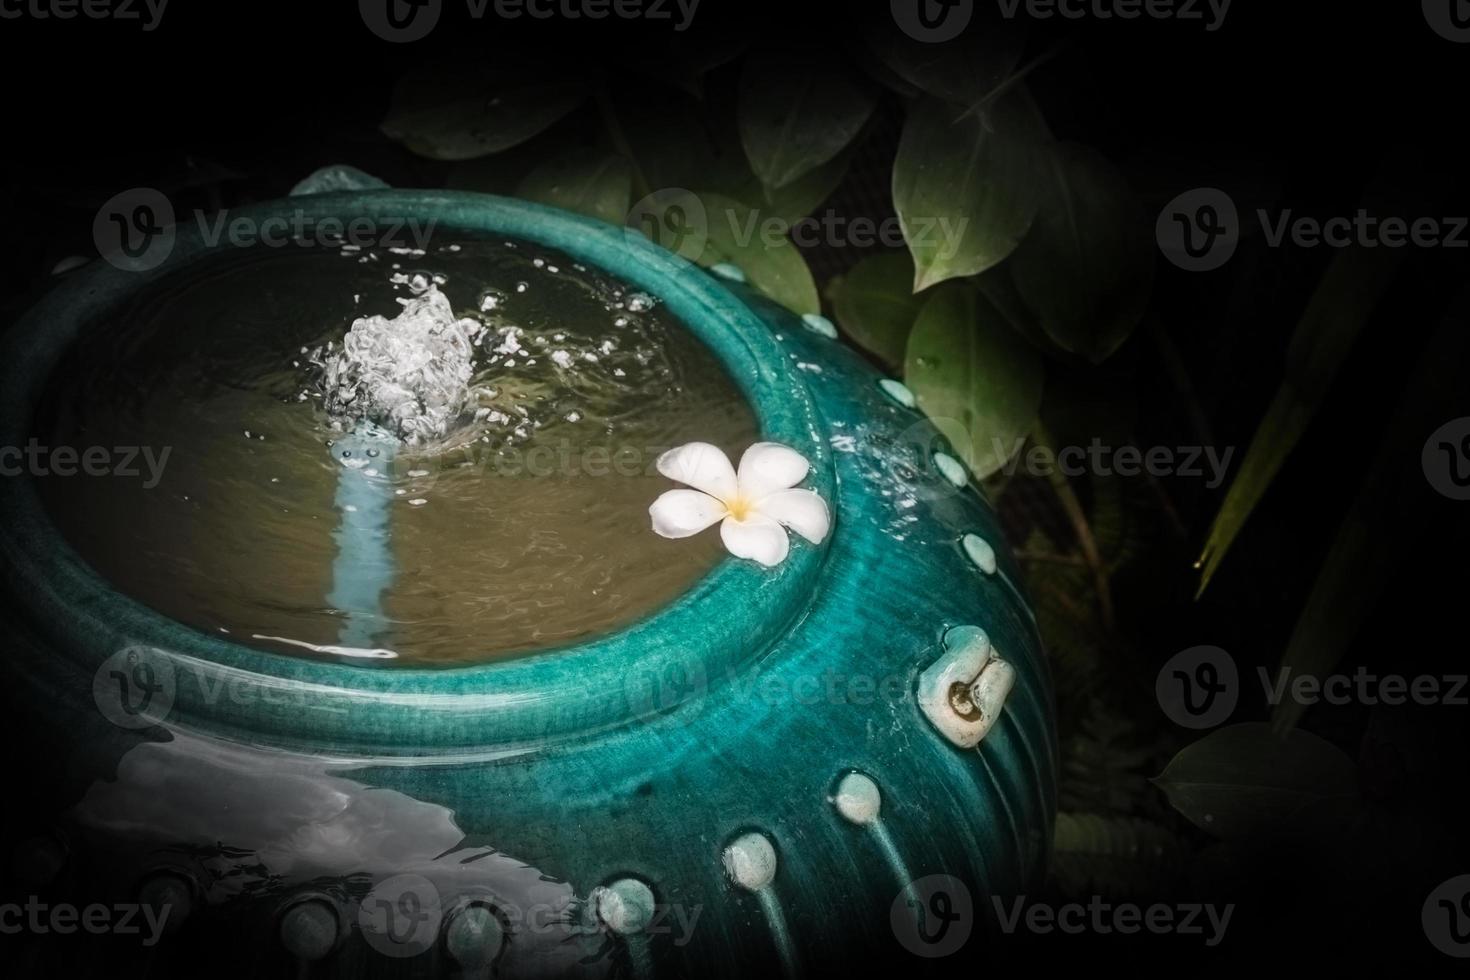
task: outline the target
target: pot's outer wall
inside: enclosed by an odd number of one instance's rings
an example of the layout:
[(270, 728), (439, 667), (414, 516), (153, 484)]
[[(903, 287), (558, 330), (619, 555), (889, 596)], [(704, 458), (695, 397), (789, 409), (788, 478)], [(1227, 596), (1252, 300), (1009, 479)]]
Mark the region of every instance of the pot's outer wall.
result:
[[(599, 676), (581, 687), (582, 698), (617, 700), (620, 716), (544, 737), (449, 737), (439, 715), (401, 715), (373, 700), (393, 697), (395, 671), (373, 671), (367, 695), (358, 668), (336, 667), (382, 741), (353, 747), (333, 721), (315, 741), (300, 706), (272, 707), (242, 666), (216, 676), (244, 678), (217, 690), (218, 725), (209, 724), (210, 704), (131, 732), (106, 721), (93, 701), (91, 665), (59, 651), (48, 585), (9, 578), (15, 646), (5, 694), (12, 718), (67, 761), (29, 759), (36, 803), (9, 821), (22, 849), (63, 855), (50, 887), (117, 896), (161, 872), (178, 873), (195, 893), (194, 911), (163, 947), (248, 950), (213, 965), (249, 973), (288, 968), (302, 940), (282, 935), (282, 912), (309, 895), (336, 909), (339, 935), (317, 969), (353, 976), (383, 961), (383, 936), (367, 941), (359, 926), (365, 910), (409, 881), (451, 921), (471, 899), (494, 909), (509, 937), (494, 963), (498, 975), (743, 976), (825, 972), (840, 963), (892, 958), (919, 967), (890, 918), (910, 882), (941, 874), (960, 879), (980, 924), (949, 967), (977, 957), (996, 898), (1022, 895), (1039, 885), (1051, 841), (1057, 756), (1050, 683), (1035, 626), (994, 513), (973, 486), (955, 487), (932, 460), (942, 441), (918, 412), (899, 403), (865, 360), (838, 340), (747, 290), (670, 259), (664, 290), (688, 287), (745, 306), (768, 335), (756, 353), (779, 357), (781, 383), (803, 388), (799, 412), (759, 412), (765, 431), (817, 457), (813, 484), (831, 503), (835, 529), (821, 549), (794, 540), (791, 567), (772, 574), (732, 560), (699, 588), (676, 622), (652, 618), (658, 646), (678, 654), (626, 658), (615, 691)], [(944, 634), (955, 626), (980, 626), (1017, 676), (1000, 718), (976, 748), (962, 749), (943, 737), (915, 701), (919, 675), (945, 653)], [(624, 936), (609, 928), (593, 889), (631, 877), (648, 885), (660, 910), (656, 926)], [(734, 884), (721, 857), (734, 839), (759, 832), (776, 851), (775, 878), (755, 891)], [(394, 975), (474, 972), (444, 928), (392, 965)], [(403, 673), (413, 698), (494, 692), (494, 670)], [(882, 795), (877, 821), (863, 826), (844, 817), (832, 802), (839, 780), (854, 770), (869, 777)], [(558, 230), (539, 237), (577, 255), (576, 240), (606, 225), (484, 197), (497, 208), (532, 211)], [(995, 547), (996, 570), (983, 571), (961, 543), (972, 533)], [(782, 597), (762, 599), (760, 575), (785, 576)], [(750, 609), (776, 610), (773, 630), (750, 626)], [(458, 208), (475, 208), (477, 195), (456, 195)], [(258, 719), (282, 718), (272, 738)], [(703, 659), (702, 649), (741, 652)]]

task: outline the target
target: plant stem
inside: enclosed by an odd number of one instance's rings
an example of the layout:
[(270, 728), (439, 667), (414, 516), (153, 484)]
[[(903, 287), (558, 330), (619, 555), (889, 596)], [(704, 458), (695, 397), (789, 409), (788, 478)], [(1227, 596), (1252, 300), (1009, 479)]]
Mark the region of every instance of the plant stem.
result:
[[(1082, 556), (1092, 572), (1102, 624), (1108, 633), (1114, 632), (1115, 621), (1110, 590), (1109, 575), (1082, 507), (1065, 475), (1054, 467), (1048, 479), (1077, 536)], [(1031, 436), (1037, 444), (1048, 449), (1055, 459), (1056, 449), (1053, 440), (1043, 425), (1038, 423)]]

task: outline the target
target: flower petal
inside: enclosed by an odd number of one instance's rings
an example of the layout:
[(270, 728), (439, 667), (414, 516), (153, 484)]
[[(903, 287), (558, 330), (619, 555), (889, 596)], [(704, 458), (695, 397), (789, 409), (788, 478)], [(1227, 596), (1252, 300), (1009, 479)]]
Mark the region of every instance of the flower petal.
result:
[(660, 456), (655, 465), (661, 474), (724, 501), (734, 499), (737, 491), (736, 474), (726, 454), (716, 446), (703, 442), (692, 442), (669, 450)]
[(753, 514), (742, 521), (729, 516), (721, 523), (721, 537), (728, 550), (737, 557), (752, 559), (765, 566), (770, 567), (777, 565), (787, 557), (790, 548), (787, 532), (776, 521), (758, 514)]
[(664, 492), (649, 508), (653, 530), (665, 538), (684, 538), (700, 532), (727, 515), (728, 511), (724, 504), (710, 495), (696, 490), (678, 489)]
[(743, 455), (739, 465), (738, 481), (740, 494), (747, 500), (756, 501), (778, 491), (793, 487), (805, 477), (810, 469), (808, 461), (798, 452), (781, 444), (769, 442), (754, 443)]
[(827, 535), (830, 529), (830, 516), (827, 504), (816, 492), (808, 489), (790, 489), (776, 492), (758, 501), (755, 506), (756, 512), (792, 529), (814, 544), (819, 544)]

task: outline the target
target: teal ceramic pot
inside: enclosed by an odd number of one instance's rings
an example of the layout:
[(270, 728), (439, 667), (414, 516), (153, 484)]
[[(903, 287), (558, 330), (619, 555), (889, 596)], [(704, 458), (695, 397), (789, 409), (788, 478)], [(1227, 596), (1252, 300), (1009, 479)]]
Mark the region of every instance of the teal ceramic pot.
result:
[[(476, 194), (375, 190), (301, 197), (236, 213), (257, 220), (299, 210), (307, 221), (434, 219), (438, 236), (489, 234), (540, 243), (658, 296), (723, 362), (755, 410), (764, 438), (794, 447), (813, 464), (808, 484), (830, 503), (834, 530), (819, 547), (800, 542), (776, 569), (729, 557), (680, 599), (628, 629), (560, 650), (457, 670), (372, 669), (282, 657), (179, 626), (111, 589), (58, 537), (26, 476), (0, 480), (0, 559), (7, 625), (6, 716), (28, 747), (14, 780), (28, 801), (8, 814), (13, 889), (77, 903), (146, 900), (170, 909), (167, 936), (147, 947), (109, 937), (106, 956), (136, 955), (161, 972), (373, 974), (720, 976), (815, 974), (847, 962), (953, 955), (956, 969), (978, 950), (994, 898), (1025, 893), (1043, 872), (1051, 834), (1056, 750), (1050, 688), (1036, 627), (993, 511), (899, 384), (881, 376), (820, 317), (798, 317), (757, 296), (731, 267), (704, 272), (631, 232), (543, 207)], [(212, 248), (182, 228), (166, 263), (137, 274), (98, 263), (72, 274), (7, 333), (0, 359), (0, 445), (25, 445), (33, 409), (66, 347), (151, 283), (205, 256)]]

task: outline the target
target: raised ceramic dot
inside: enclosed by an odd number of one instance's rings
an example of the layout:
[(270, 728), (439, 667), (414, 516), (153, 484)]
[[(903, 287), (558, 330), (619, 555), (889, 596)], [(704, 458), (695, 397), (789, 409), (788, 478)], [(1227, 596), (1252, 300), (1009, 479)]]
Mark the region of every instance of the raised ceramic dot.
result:
[(877, 819), (881, 805), (881, 794), (875, 782), (870, 778), (860, 773), (849, 773), (840, 781), (833, 802), (839, 813), (850, 822), (861, 826), (870, 824)]
[(150, 875), (139, 888), (139, 899), (141, 904), (156, 911), (161, 916), (166, 915), (166, 931), (175, 931), (191, 913), (193, 904), (193, 889), (190, 882), (177, 873), (165, 871)]
[(737, 266), (730, 263), (718, 263), (711, 267), (710, 271), (715, 274), (732, 281), (742, 283), (746, 282), (746, 274)]
[(303, 960), (314, 961), (323, 958), (335, 947), (338, 938), (339, 924), (336, 910), (320, 899), (311, 899), (297, 904), (289, 909), (282, 918), (280, 926), (280, 939), (289, 953)]
[(776, 874), (777, 860), (774, 848), (769, 839), (758, 832), (750, 832), (739, 837), (726, 848), (723, 854), (723, 862), (726, 872), (737, 885), (751, 891), (756, 891), (770, 884)]
[(879, 386), (883, 392), (900, 405), (907, 408), (915, 408), (916, 400), (911, 390), (902, 383), (892, 379), (885, 379), (878, 381)]
[(803, 323), (813, 331), (829, 339), (836, 339), (838, 335), (836, 328), (829, 319), (821, 315), (808, 313), (802, 316)]
[(35, 886), (44, 886), (53, 881), (67, 861), (67, 853), (63, 844), (54, 838), (46, 836), (33, 838), (22, 842), (14, 851), (13, 866), (19, 877), (28, 884)]
[(936, 452), (933, 457), (936, 466), (940, 472), (950, 483), (959, 488), (965, 487), (968, 483), (968, 474), (966, 469), (960, 461), (943, 452)]
[(983, 572), (987, 574), (994, 574), (997, 569), (996, 555), (992, 546), (977, 534), (969, 533), (964, 536), (962, 543), (965, 552), (972, 562)]
[(487, 969), (499, 955), (505, 940), (504, 931), (499, 920), (490, 909), (482, 905), (470, 905), (460, 910), (451, 920), (445, 934), (446, 946), (451, 955), (466, 972)]
[(643, 882), (633, 878), (624, 878), (594, 890), (593, 900), (598, 920), (611, 931), (620, 934), (639, 933), (649, 925), (655, 912), (654, 896), (650, 888)]

